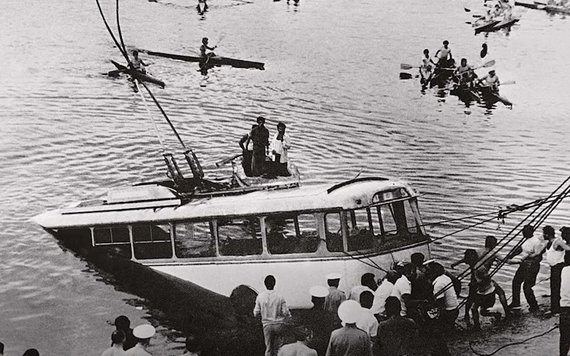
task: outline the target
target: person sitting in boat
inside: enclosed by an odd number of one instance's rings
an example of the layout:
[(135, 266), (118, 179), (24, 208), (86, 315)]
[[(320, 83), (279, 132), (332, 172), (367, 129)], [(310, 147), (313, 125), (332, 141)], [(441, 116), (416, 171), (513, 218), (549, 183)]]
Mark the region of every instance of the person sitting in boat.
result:
[(488, 87), (494, 92), (498, 92), (499, 90), (500, 82), (498, 77), (495, 72), (495, 70), (490, 70), (488, 74), (479, 80), (479, 84), (481, 84), (486, 87)]
[(458, 85), (464, 87), (473, 87), (473, 80), (477, 77), (471, 66), (467, 64), (467, 58), (462, 58), (459, 66), (454, 72), (455, 77), (458, 79)]
[(147, 64), (139, 57), (139, 53), (137, 50), (133, 50), (132, 55), (133, 53), (133, 58), (131, 62), (134, 69), (144, 74), (146, 74), (146, 71), (145, 66), (147, 66)]
[(421, 83), (424, 84), (430, 80), (432, 75), (433, 75), (433, 70), (436, 64), (433, 61), (430, 56), (429, 51), (428, 49), (424, 49), (420, 67)]
[(204, 37), (202, 40), (202, 44), (200, 47), (200, 55), (202, 59), (208, 59), (213, 56), (215, 56), (215, 53), (213, 52), (205, 52), (208, 50), (212, 51), (217, 48), (217, 46), (209, 47), (208, 45), (208, 41), (209, 41), (207, 37)]
[(449, 47), (449, 41), (445, 40), (443, 42), (443, 47), (438, 50), (435, 55), (438, 59), (438, 63), (437, 63), (439, 68), (447, 68), (453, 65), (453, 59), (452, 55), (451, 50)]
[(274, 171), (275, 175), (280, 176), (291, 176), (287, 168), (288, 162), (288, 151), (291, 146), (290, 136), (285, 132), (287, 126), (282, 122), (277, 123), (277, 129), (278, 131), (274, 137), (271, 146), (274, 157)]

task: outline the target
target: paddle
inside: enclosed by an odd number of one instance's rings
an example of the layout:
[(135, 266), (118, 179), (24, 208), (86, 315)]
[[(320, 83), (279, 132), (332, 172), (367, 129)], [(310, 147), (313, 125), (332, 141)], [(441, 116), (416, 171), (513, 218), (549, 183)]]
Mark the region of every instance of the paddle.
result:
[(401, 66), (400, 66), (402, 70), (408, 70), (416, 68), (419, 68), (419, 66), (413, 66), (409, 64), (401, 63)]
[(495, 65), (495, 60), (491, 60), (479, 66), (473, 68), (473, 70), (482, 68), (486, 68), (491, 67)]
[(503, 82), (500, 83), (501, 87), (503, 85), (511, 85), (516, 84), (516, 81), (512, 80), (511, 81), (507, 81)]

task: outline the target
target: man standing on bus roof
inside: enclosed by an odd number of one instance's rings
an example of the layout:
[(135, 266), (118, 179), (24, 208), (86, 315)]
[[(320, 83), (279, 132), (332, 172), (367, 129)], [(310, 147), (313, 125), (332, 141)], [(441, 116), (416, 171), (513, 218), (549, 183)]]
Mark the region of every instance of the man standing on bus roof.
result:
[(258, 125), (254, 124), (249, 132), (242, 137), (239, 142), (239, 145), (242, 150), (242, 166), (244, 170), (244, 174), (249, 177), (252, 175), (251, 169), (252, 165), (253, 149), (253, 142), (251, 138), (251, 131)]
[(259, 294), (256, 299), (253, 312), (254, 316), (261, 316), (265, 343), (266, 348), (265, 352), (265, 356), (273, 356), (277, 355), (278, 350), (281, 345), (281, 338), (285, 331), (285, 322), (292, 317), (285, 301), (284, 297), (274, 290), (276, 281), (274, 276), (270, 275), (265, 277), (264, 283), (267, 290)]
[(341, 303), (347, 299), (345, 293), (338, 289), (339, 284), (342, 276), (340, 273), (331, 273), (326, 276), (329, 287), (329, 293), (325, 299), (325, 310), (327, 310), (335, 315), (335, 326), (340, 327), (340, 319), (338, 316), (338, 309)]
[(265, 122), (265, 118), (262, 116), (257, 117), (257, 126), (252, 129), (250, 136), (253, 143), (253, 150), (252, 163), (251, 170), (252, 176), (261, 176), (264, 172), (264, 168), (266, 156), (268, 150), (269, 144), (269, 133), (268, 129), (264, 126)]

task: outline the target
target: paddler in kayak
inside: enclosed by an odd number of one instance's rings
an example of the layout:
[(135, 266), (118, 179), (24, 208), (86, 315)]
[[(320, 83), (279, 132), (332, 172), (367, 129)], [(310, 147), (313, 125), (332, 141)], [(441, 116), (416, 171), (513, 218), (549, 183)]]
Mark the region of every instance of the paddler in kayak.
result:
[(435, 54), (435, 55), (438, 59), (438, 63), (437, 64), (439, 68), (448, 68), (452, 66), (453, 66), (454, 62), (453, 61), (451, 50), (448, 45), (449, 45), (449, 41), (445, 40), (443, 42), (443, 47), (438, 50)]
[(147, 64), (146, 64), (143, 60), (139, 58), (137, 50), (133, 50), (132, 55), (133, 53), (133, 58), (131, 62), (134, 69), (144, 74), (146, 74), (146, 71), (145, 66), (149, 65)]
[(498, 93), (499, 89), (500, 83), (499, 79), (495, 72), (495, 70), (490, 70), (488, 75), (485, 76), (480, 79), (479, 82), (482, 86), (490, 88), (492, 92)]
[(473, 69), (467, 62), (467, 58), (462, 58), (460, 62), (460, 66), (454, 71), (454, 75), (457, 79), (459, 87), (467, 87), (472, 88), (474, 84), (474, 79), (476, 79), (476, 75)]
[(431, 58), (428, 49), (424, 49), (420, 67), (419, 66), (421, 78), (421, 84), (425, 84), (428, 83), (431, 78), (433, 74), (433, 70), (435, 66), (435, 64)]
[(212, 51), (217, 48), (217, 46), (211, 47), (208, 46), (208, 41), (209, 41), (207, 37), (204, 37), (202, 40), (202, 44), (200, 47), (200, 55), (203, 60), (207, 60), (208, 59), (212, 56), (216, 56), (214, 52), (205, 52), (208, 50)]

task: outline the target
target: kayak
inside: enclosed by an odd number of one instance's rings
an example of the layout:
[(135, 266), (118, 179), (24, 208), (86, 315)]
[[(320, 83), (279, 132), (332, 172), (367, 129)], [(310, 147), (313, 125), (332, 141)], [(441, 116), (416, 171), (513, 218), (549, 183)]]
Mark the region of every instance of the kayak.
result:
[(506, 106), (512, 107), (513, 103), (506, 98), (502, 96), (497, 92), (493, 91), (490, 87), (486, 86), (480, 86), (479, 89), (481, 93), (486, 100), (492, 100), (501, 102)]
[(519, 21), (521, 19), (519, 18), (512, 18), (508, 20), (505, 20), (501, 21), (493, 27), (492, 31), (498, 30), (503, 28), (507, 28), (513, 25)]
[(159, 80), (141, 72), (133, 69), (131, 69), (112, 60), (111, 61), (118, 71), (126, 73), (137, 79), (141, 81), (152, 83), (160, 86), (164, 88), (165, 87), (165, 83)]
[(548, 5), (544, 3), (538, 2), (531, 3), (519, 2), (516, 1), (514, 5), (539, 10), (543, 10), (547, 12), (553, 13), (570, 14), (570, 8), (562, 6)]
[[(237, 59), (227, 57), (217, 56), (211, 56), (207, 62), (208, 66), (215, 66), (228, 65), (237, 68), (253, 68), (257, 69), (264, 70), (264, 63)], [(153, 51), (139, 50), (149, 55), (184, 61), (191, 62), (195, 62), (200, 63), (204, 61), (203, 57), (197, 56), (192, 56), (175, 54), (160, 52)]]
[(476, 93), (476, 88), (472, 89), (464, 87), (457, 87), (450, 90), (450, 94), (458, 96), (460, 100), (468, 102), (473, 101), (477, 101), (478, 103), (481, 99), (477, 92)]
[(494, 31), (494, 27), (502, 21), (499, 20), (493, 20), (486, 22), (476, 25), (474, 25), (475, 33), (483, 32)]

